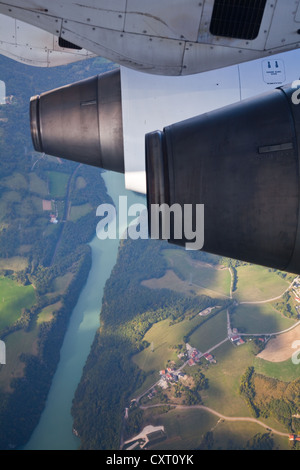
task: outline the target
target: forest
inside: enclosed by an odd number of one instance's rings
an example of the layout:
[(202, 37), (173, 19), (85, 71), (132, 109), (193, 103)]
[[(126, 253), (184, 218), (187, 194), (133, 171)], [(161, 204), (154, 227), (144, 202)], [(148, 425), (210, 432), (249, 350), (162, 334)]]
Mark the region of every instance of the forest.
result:
[[(300, 405), (300, 379), (288, 383), (256, 373), (254, 367), (248, 367), (241, 379), (240, 388), (240, 392), (249, 407), (252, 415), (256, 418), (260, 417), (265, 418), (271, 417), (281, 424), (291, 433), (299, 434), (300, 428), (299, 419), (297, 418)], [(296, 444), (297, 448), (299, 448), (298, 442)]]
[[(32, 147), (29, 122), (29, 101), (31, 96), (110, 69), (111, 64), (101, 59), (95, 59), (52, 69), (38, 69), (20, 64), (0, 56), (1, 79), (6, 83), (6, 94), (12, 98), (8, 104), (0, 106), (0, 261), (4, 264), (16, 259), (15, 269), (1, 269), (0, 276), (10, 278), (16, 284), (33, 285), (35, 294), (35, 302), (31, 307), (23, 309), (17, 321), (9, 322), (0, 331), (0, 338), (6, 342), (18, 331), (30, 332), (36, 345), (34, 354), (27, 352), (19, 353), (18, 362), (25, 365), (21, 375), (12, 379), (0, 388), (0, 449), (18, 448), (27, 442), (41, 415), (59, 358), (59, 353), (71, 313), (78, 299), (81, 290), (86, 281), (91, 265), (91, 252), (88, 244), (96, 234), (96, 208), (100, 203), (111, 202), (101, 175), (102, 170), (71, 162), (37, 154)], [(42, 209), (42, 199), (55, 200), (60, 222), (51, 226), (49, 214)], [(77, 218), (63, 218), (66, 213), (67, 195), (73, 206), (86, 208)], [(59, 191), (55, 194), (51, 191), (49, 175), (57, 175), (57, 181), (66, 181), (68, 187), (58, 187)], [(41, 321), (40, 312), (53, 305), (57, 306), (47, 321)], [(59, 279), (66, 279), (65, 283), (58, 287)], [(0, 374), (5, 373), (5, 365), (1, 365)]]

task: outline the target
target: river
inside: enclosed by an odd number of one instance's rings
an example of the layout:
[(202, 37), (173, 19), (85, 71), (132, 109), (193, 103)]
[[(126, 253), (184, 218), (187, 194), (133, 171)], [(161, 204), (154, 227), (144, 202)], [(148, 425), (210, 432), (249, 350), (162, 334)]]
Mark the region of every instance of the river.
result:
[[(90, 244), (92, 251), (92, 266), (87, 281), (73, 310), (61, 350), (60, 360), (51, 385), (45, 408), (41, 416), (40, 420), (29, 441), (23, 449), (28, 450), (77, 450), (81, 442), (72, 432), (73, 423), (71, 413), (72, 400), (78, 384), (96, 332), (100, 324), (100, 313), (104, 286), (116, 262), (119, 243), (119, 239), (112, 239), (100, 240), (96, 235)], [(145, 197), (126, 191), (124, 187), (124, 175), (110, 172), (106, 172), (103, 177), (109, 194), (118, 209), (119, 195), (126, 195), (128, 199), (128, 206), (134, 203), (140, 203), (145, 204)]]

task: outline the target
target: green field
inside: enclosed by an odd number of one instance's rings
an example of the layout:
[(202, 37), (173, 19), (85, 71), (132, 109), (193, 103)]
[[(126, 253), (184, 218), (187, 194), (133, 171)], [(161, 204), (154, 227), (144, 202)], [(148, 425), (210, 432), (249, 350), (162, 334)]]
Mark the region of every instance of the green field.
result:
[(207, 294), (213, 297), (218, 297), (222, 296), (229, 297), (230, 293), (231, 280), (231, 276), (228, 269), (223, 269), (217, 266), (207, 264), (192, 260), (187, 252), (173, 249), (162, 250), (169, 266), (181, 279), (198, 287), (199, 287), (199, 294), (203, 290), (208, 290)]
[(37, 194), (41, 197), (44, 197), (48, 195), (48, 190), (46, 181), (45, 181), (38, 176), (34, 173), (30, 173), (29, 178), (29, 191)]
[(260, 334), (273, 333), (287, 329), (295, 323), (295, 321), (283, 316), (269, 303), (263, 304), (245, 304), (237, 306), (231, 316), (231, 326), (237, 328), (240, 332), (249, 333), (256, 333)]
[[(210, 365), (204, 373), (209, 381), (209, 388), (206, 395), (203, 399), (205, 405), (227, 416), (250, 416), (250, 412), (245, 402), (239, 393), (240, 379), (249, 365), (254, 367), (256, 372), (271, 377), (287, 381), (292, 381), (299, 377), (299, 367), (295, 366), (291, 361), (286, 361), (282, 363), (272, 363), (255, 357), (251, 350), (252, 346), (250, 341), (240, 346), (234, 346), (228, 341), (213, 352), (218, 363)], [(280, 430), (281, 426), (277, 423), (275, 428)]]
[(20, 203), (22, 200), (21, 194), (19, 192), (15, 191), (7, 191), (3, 194), (2, 198), (2, 202), (3, 201), (6, 203)]
[(11, 381), (15, 378), (22, 377), (24, 372), (25, 363), (19, 358), (23, 354), (36, 354), (37, 349), (37, 339), (38, 331), (35, 327), (34, 329), (28, 332), (22, 331), (24, 330), (17, 331), (9, 335), (5, 338), (6, 350), (6, 365), (1, 368), (0, 373), (0, 388), (5, 391), (11, 391), (10, 386)]
[(289, 285), (290, 284), (275, 273), (264, 267), (253, 265), (246, 265), (237, 267), (237, 290), (233, 293), (233, 297), (237, 299), (240, 302), (265, 301), (280, 296), (285, 292)]
[(69, 272), (62, 276), (58, 276), (58, 277), (54, 279), (52, 287), (55, 294), (63, 294), (68, 287), (70, 283), (73, 278), (73, 274), (70, 272)]
[[(209, 365), (204, 372), (209, 382), (209, 389), (202, 396), (204, 404), (205, 405), (227, 416), (250, 416), (248, 407), (243, 399), (239, 394), (240, 379), (247, 367), (253, 363), (254, 357), (251, 351), (251, 343), (235, 347), (228, 341), (212, 352), (217, 362), (218, 363)], [(188, 374), (188, 367), (186, 371)]]
[(48, 171), (49, 185), (49, 190), (51, 197), (55, 198), (58, 197), (64, 197), (66, 193), (67, 186), (70, 175), (66, 173), (55, 171)]
[(86, 184), (86, 180), (81, 176), (78, 176), (76, 179), (76, 189), (81, 189), (85, 188), (87, 183)]
[(21, 285), (14, 281), (8, 278), (0, 278), (0, 330), (12, 324), (20, 317), (23, 308), (30, 308), (34, 304), (35, 300), (35, 294), (34, 289), (32, 285), (26, 286)]
[(22, 359), (22, 354), (35, 355), (38, 353), (38, 335), (40, 326), (42, 323), (51, 321), (55, 312), (61, 307), (61, 302), (56, 303), (48, 306), (43, 309), (38, 316), (36, 324), (27, 332), (23, 330), (16, 331), (10, 334), (5, 338), (6, 352), (6, 362), (5, 367), (0, 368), (0, 389), (9, 392), (11, 391), (11, 381), (15, 378), (22, 377), (24, 373), (25, 364)]
[(42, 323), (51, 321), (54, 317), (54, 313), (61, 308), (62, 305), (61, 302), (57, 302), (54, 304), (49, 305), (42, 310), (39, 314), (37, 319), (37, 323), (38, 325)]
[(218, 419), (219, 418), (205, 411), (197, 409), (174, 409), (158, 416), (153, 416), (151, 422), (155, 425), (164, 425), (167, 435), (167, 440), (154, 446), (158, 450), (163, 449), (167, 450), (194, 449), (198, 448), (201, 443), (204, 434), (212, 429), (216, 426)]
[(133, 357), (133, 361), (145, 372), (158, 371), (163, 368), (166, 367), (167, 361), (178, 361), (178, 357), (173, 347), (179, 344), (183, 344), (183, 338), (192, 330), (199, 325), (204, 320), (198, 315), (191, 320), (188, 319), (170, 326), (170, 320), (167, 319), (153, 325), (143, 338), (150, 343), (150, 346), (134, 356)]
[[(258, 424), (247, 422), (232, 422), (221, 420), (213, 432), (213, 441), (212, 450), (242, 450), (246, 449), (247, 443), (250, 440), (257, 434), (264, 434), (268, 432), (266, 429)], [(271, 433), (271, 438), (273, 439), (274, 445), (273, 449), (282, 450), (289, 450), (290, 446), (288, 439)]]
[(189, 339), (189, 344), (204, 353), (210, 348), (224, 340), (227, 336), (227, 313), (225, 309), (219, 313), (211, 318), (207, 317), (208, 320), (202, 325), (193, 333)]
[[(213, 436), (210, 448), (212, 450), (243, 450), (247, 448), (247, 444), (257, 433), (267, 433), (266, 429), (258, 424), (249, 422), (230, 422), (219, 418), (208, 411), (196, 408), (192, 409), (181, 409), (177, 408), (171, 410), (166, 413), (158, 414), (158, 409), (156, 416), (152, 410), (151, 423), (158, 425), (163, 425), (168, 438), (160, 443), (156, 444), (154, 448), (158, 450), (189, 450), (198, 449), (202, 445), (204, 449), (207, 449), (203, 440), (206, 433), (212, 432)], [(290, 448), (288, 438), (271, 434), (274, 444), (274, 448), (281, 450), (287, 450)], [(147, 410), (146, 415), (149, 421), (150, 410)]]
[(72, 206), (71, 209), (69, 219), (70, 220), (74, 222), (78, 220), (80, 218), (86, 215), (90, 212), (91, 212), (92, 208), (91, 204), (87, 203), (85, 204), (84, 204), (76, 206)]
[[(197, 316), (190, 320), (185, 320), (179, 323), (169, 326), (170, 320), (168, 319), (164, 320), (153, 325), (150, 330), (146, 334), (144, 339), (150, 343), (150, 346), (133, 357), (133, 360), (144, 372), (157, 371), (165, 367), (168, 360), (179, 360), (173, 347), (174, 346), (183, 343), (183, 337), (187, 334), (202, 321), (201, 316)], [(151, 345), (153, 342), (153, 352)]]
[(256, 372), (266, 376), (274, 378), (286, 382), (288, 382), (299, 379), (300, 375), (300, 366), (293, 363), (291, 359), (282, 362), (276, 363), (264, 360), (260, 358), (256, 357), (253, 364)]
[(19, 173), (16, 172), (9, 176), (1, 179), (0, 185), (9, 189), (14, 190), (12, 191), (27, 190), (28, 188), (28, 184), (26, 179), (25, 176)]

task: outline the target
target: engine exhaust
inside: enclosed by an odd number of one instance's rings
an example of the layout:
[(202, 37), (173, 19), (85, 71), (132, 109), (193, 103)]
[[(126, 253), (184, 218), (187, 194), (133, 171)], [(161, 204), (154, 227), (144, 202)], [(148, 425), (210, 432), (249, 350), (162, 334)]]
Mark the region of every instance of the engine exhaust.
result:
[(31, 98), (30, 109), (31, 134), (34, 147), (36, 151), (106, 169), (124, 173), (123, 135), (120, 74), (119, 69), (84, 80), (53, 90)]

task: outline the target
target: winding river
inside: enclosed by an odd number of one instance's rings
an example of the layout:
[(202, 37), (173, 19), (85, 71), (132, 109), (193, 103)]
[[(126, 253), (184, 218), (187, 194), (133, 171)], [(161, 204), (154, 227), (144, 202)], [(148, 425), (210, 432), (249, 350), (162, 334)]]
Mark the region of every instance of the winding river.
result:
[[(99, 312), (100, 314), (104, 286), (116, 262), (119, 243), (119, 239), (112, 239), (100, 240), (96, 235), (90, 244), (92, 251), (92, 266), (86, 284), (81, 292), (77, 304), (73, 310), (61, 350), (60, 359), (48, 396), (45, 408), (38, 424), (29, 441), (23, 449), (28, 450), (75, 450), (80, 446), (80, 441), (72, 432), (73, 423), (71, 413), (72, 400), (78, 384), (96, 332), (100, 323)], [(126, 191), (124, 187), (124, 175), (110, 172), (106, 172), (103, 177), (109, 194), (118, 208), (118, 195), (126, 195), (128, 199), (128, 205), (135, 203), (145, 204), (145, 198), (134, 193)]]

